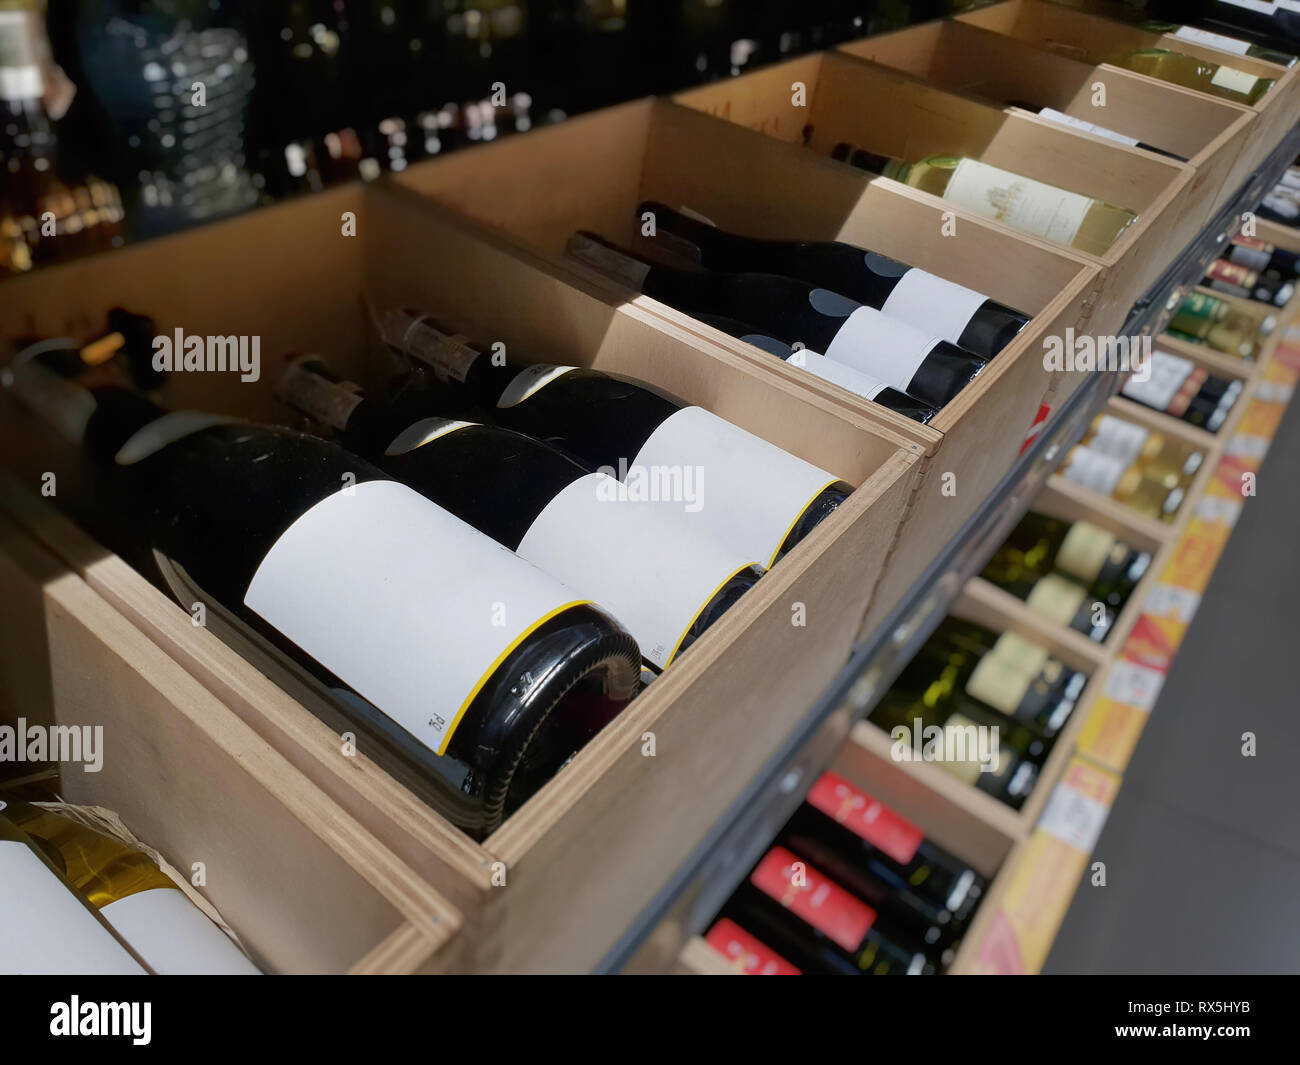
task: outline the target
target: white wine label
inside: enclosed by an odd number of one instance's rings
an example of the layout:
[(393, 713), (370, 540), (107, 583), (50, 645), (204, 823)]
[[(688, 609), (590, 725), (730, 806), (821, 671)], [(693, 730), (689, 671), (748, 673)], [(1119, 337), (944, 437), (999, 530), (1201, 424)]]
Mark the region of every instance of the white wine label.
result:
[(934, 334), (955, 344), (974, 315), (988, 298), (983, 294), (913, 267), (902, 275), (881, 307), (884, 315), (900, 320), (927, 334)]
[(1139, 143), (1138, 139), (1127, 136), (1107, 128), (1050, 108), (1043, 108), (1037, 112), (1038, 116), (1053, 122), (1135, 147)]
[(1253, 90), (1259, 78), (1254, 75), (1226, 66), (1220, 66), (1211, 80), (1211, 85), (1248, 96)]
[(24, 842), (0, 840), (0, 973), (11, 975), (144, 975), (146, 971), (90, 911)]
[(116, 932), (158, 975), (258, 975), (259, 971), (222, 930), (189, 900), (181, 890), (163, 887), (136, 893), (103, 906), (100, 912)]
[(573, 235), (568, 242), (567, 251), (569, 255), (600, 273), (640, 292), (651, 268), (648, 264), (579, 233)]
[(966, 685), (967, 694), (998, 710), (1009, 717), (1014, 716), (1036, 675), (1024, 671), (1014, 664), (1000, 659), (991, 654), (986, 654), (975, 667)]
[(1190, 624), (1200, 603), (1201, 597), (1198, 593), (1175, 585), (1161, 583), (1154, 586), (1148, 593), (1143, 602), (1143, 612), (1159, 617), (1173, 617), (1185, 624)]
[[(967, 730), (978, 728), (975, 722), (963, 714), (953, 713), (943, 725), (943, 752), (956, 752), (964, 749), (967, 754), (972, 756), (965, 759), (945, 759), (936, 764), (971, 786), (977, 785), (982, 769), (982, 765), (971, 744), (959, 738), (959, 734)], [(1000, 768), (1002, 755), (999, 751), (998, 766), (994, 767), (994, 773)]]
[(695, 501), (684, 501), (681, 518), (735, 552), (739, 558), (754, 558), (769, 568), (792, 529), (816, 497), (840, 479), (699, 407), (683, 407), (660, 424), (640, 449), (624, 482), (629, 485), (633, 476), (683, 481), (688, 474), (695, 475)]
[(844, 321), (824, 353), (827, 358), (874, 377), (899, 390), (905, 390), (930, 351), (941, 340), (936, 334), (923, 332), (905, 322), (892, 318), (873, 308), (862, 306), (854, 310)]
[(1094, 451), (1107, 455), (1129, 465), (1138, 458), (1147, 442), (1149, 434), (1148, 430), (1134, 423), (1109, 415), (1103, 415), (1098, 421), (1093, 435), (1086, 445)]
[(1072, 450), (1061, 473), (1064, 478), (1083, 487), (1107, 496), (1112, 494), (1126, 470), (1126, 465), (1112, 457), (1079, 445)]
[(1173, 401), (1196, 368), (1191, 361), (1156, 350), (1151, 356), (1149, 377), (1144, 382), (1130, 377), (1121, 391), (1127, 397), (1160, 410), (1168, 410)]
[(1250, 47), (1249, 42), (1199, 29), (1191, 26), (1181, 26), (1171, 35), (1177, 38), (1220, 50), (1240, 55), (1246, 55)]
[(1243, 266), (1252, 271), (1259, 271), (1267, 268), (1271, 260), (1271, 251), (1266, 248), (1257, 248), (1241, 244), (1234, 243), (1228, 256), (1231, 261)]
[(724, 584), (741, 571), (760, 564), (692, 528), (685, 515), (663, 503), (631, 498), (625, 486), (605, 473), (591, 473), (572, 482), (552, 499), (529, 527), (516, 553), (584, 596), (608, 609), (636, 639), (644, 657), (661, 670), (669, 666), (685, 635)]
[(1155, 704), (1165, 679), (1165, 674), (1137, 663), (1122, 660), (1115, 663), (1106, 679), (1105, 694), (1110, 698), (1148, 713)]
[(340, 431), (344, 430), (353, 412), (362, 401), (362, 396), (353, 388), (343, 383), (331, 381), (303, 365), (312, 358), (305, 355), (289, 364), (280, 381), (279, 392), (286, 403), (309, 415), (317, 421)]
[(1204, 495), (1197, 503), (1194, 509), (1195, 516), (1206, 522), (1225, 525), (1229, 527), (1235, 526), (1242, 509), (1241, 501), (1218, 496)]
[(943, 194), (946, 199), (983, 217), (1002, 222), (1046, 239), (1071, 245), (1095, 200), (1091, 198), (1016, 174), (966, 157), (956, 167)]
[(1068, 530), (1057, 553), (1055, 567), (1089, 585), (1098, 578), (1116, 542), (1115, 535), (1087, 521), (1077, 521)]
[(201, 430), (217, 425), (234, 423), (239, 420), (231, 417), (191, 411), (176, 411), (165, 414), (141, 428), (126, 441), (115, 455), (115, 462), (119, 465), (130, 465), (146, 459), (172, 443)]
[(414, 423), (394, 438), (385, 451), (386, 456), (395, 456), (405, 454), (453, 432), (475, 426), (477, 423), (435, 417), (423, 419)]
[(498, 408), (510, 407), (522, 403), (558, 377), (575, 369), (577, 367), (545, 364), (535, 364), (523, 370), (508, 384), (499, 397), (496, 404)]
[(1094, 850), (1111, 808), (1092, 797), (1081, 793), (1063, 782), (1055, 787), (1040, 817), (1037, 828), (1054, 836), (1073, 848), (1086, 854), (1091, 854)]
[(1029, 608), (1044, 618), (1064, 627), (1069, 627), (1087, 598), (1087, 591), (1080, 585), (1066, 578), (1053, 574), (1039, 578), (1025, 600)]
[(891, 386), (871, 375), (857, 371), (848, 366), (807, 349), (799, 349), (786, 360), (788, 364), (804, 369), (821, 379), (837, 385), (866, 399), (873, 399), (884, 389)]
[(1036, 677), (1047, 669), (1050, 659), (1047, 649), (1037, 642), (1012, 632), (1007, 632), (1000, 635), (987, 656), (995, 658), (1032, 676)]
[(366, 481), (341, 490), (308, 509), (278, 539), (255, 572), (244, 603), (434, 752), (444, 753), (465, 711), (495, 670), (537, 627), (582, 600), (559, 582), (405, 486), (391, 481)]

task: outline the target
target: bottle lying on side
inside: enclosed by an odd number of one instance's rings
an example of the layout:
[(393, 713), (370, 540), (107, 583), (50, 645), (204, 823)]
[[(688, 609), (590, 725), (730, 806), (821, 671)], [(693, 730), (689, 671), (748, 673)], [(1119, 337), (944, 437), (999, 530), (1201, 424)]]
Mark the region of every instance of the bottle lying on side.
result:
[(86, 826), (59, 810), (11, 801), (0, 813), (28, 835), (62, 870), (68, 882), (94, 906), (116, 934), (155, 973), (163, 975), (199, 974), (222, 975), (256, 975), (259, 971), (220, 928), (210, 920), (146, 854), (111, 835)]
[(169, 412), (133, 392), (112, 388), (84, 389), (30, 359), (7, 373), (7, 386), (83, 452), (87, 491), (80, 510), (98, 538), (170, 592), (187, 612), (203, 604), (206, 627), (222, 633), (259, 667), (316, 696), (311, 708), (339, 730), (361, 733), (363, 750), (468, 833), (487, 834), (551, 776), (635, 695), (641, 656), (632, 637), (602, 610), (444, 510), (336, 445), (303, 433), (192, 412)]
[(707, 222), (655, 201), (644, 201), (637, 209), (639, 217), (654, 216), (655, 234), (670, 233), (674, 244), (686, 241), (701, 266), (724, 273), (764, 273), (789, 277), (839, 294), (941, 338), (986, 359), (991, 359), (1022, 330), (1030, 318), (973, 290), (875, 252), (840, 241), (768, 240), (724, 231)]
[(279, 387), (281, 399), (336, 434), (344, 446), (613, 614), (634, 635), (649, 666), (662, 671), (760, 579), (760, 566), (714, 540), (702, 523), (693, 520), (706, 504), (708, 473), (697, 486), (700, 498), (643, 503), (629, 497), (615, 477), (588, 469), (548, 444), (505, 428), (430, 415), (447, 407), (445, 392), (425, 387), (411, 375), (393, 381), (386, 394), (370, 397), (354, 384), (338, 379), (317, 356), (299, 356), (288, 364)]
[(381, 317), (380, 334), (390, 347), (431, 371), (465, 409), (472, 408), (477, 416), (561, 448), (592, 470), (612, 471), (624, 483), (655, 469), (707, 469), (709, 503), (697, 512), (713, 537), (743, 557), (757, 559), (769, 569), (847, 499), (851, 489), (843, 480), (700, 408), (645, 383), (583, 367), (544, 364), (524, 365), (498, 358), (439, 328), (430, 317), (411, 310), (390, 310)]
[(633, 289), (690, 315), (724, 316), (747, 323), (792, 346), (800, 344), (879, 380), (937, 408), (944, 406), (987, 365), (987, 361), (948, 342), (827, 289), (773, 274), (731, 274), (701, 269), (685, 270), (655, 264), (589, 233), (578, 233), (568, 242), (569, 256)]
[(1050, 241), (1063, 244), (1097, 256), (1105, 255), (1116, 241), (1137, 219), (1136, 212), (1080, 193), (1061, 188), (960, 155), (932, 155), (912, 163), (840, 143), (832, 151), (833, 158), (930, 193), (986, 218)]

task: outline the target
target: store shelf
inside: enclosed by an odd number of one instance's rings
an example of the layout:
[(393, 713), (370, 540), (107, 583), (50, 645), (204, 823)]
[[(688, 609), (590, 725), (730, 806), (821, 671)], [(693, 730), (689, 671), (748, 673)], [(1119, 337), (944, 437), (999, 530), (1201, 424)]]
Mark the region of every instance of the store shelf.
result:
[[(683, 947), (698, 935), (796, 808), (813, 780), (825, 768), (949, 609), (965, 585), (1018, 522), (1073, 445), (1119, 387), (1118, 374), (1094, 374), (1065, 401), (1013, 467), (880, 626), (856, 647), (847, 664), (757, 777), (599, 965), (598, 971), (659, 972), (672, 970)], [(1160, 335), (1180, 302), (1242, 226), (1244, 214), (1252, 209), (1300, 151), (1300, 127), (1295, 125), (1197, 237), (1173, 259), (1131, 311), (1119, 336)], [(1080, 807), (1095, 814), (1098, 802), (1108, 807), (1120, 780), (1115, 772), (1071, 755), (1067, 748), (1056, 762), (1057, 774), (1041, 779), (1036, 790), (1046, 810), (1043, 820), (1067, 825)], [(1077, 883), (1067, 875), (1090, 852), (1091, 824), (1077, 824), (1043, 841), (1041, 827), (1014, 845), (1000, 887), (1014, 892), (1020, 859), (1030, 854), (1058, 864), (1061, 882)], [(1248, 390), (1192, 491), (1177, 529), (1160, 533), (1169, 542), (1158, 563), (1174, 555), (1174, 536), (1193, 522), (1193, 501), (1210, 487), (1217, 459), (1252, 398)], [(954, 970), (997, 967), (973, 961), (976, 944), (984, 942), (996, 908), (988, 898)], [(1264, 358), (1250, 373), (1252, 385), (1263, 379), (1269, 361)], [(1088, 705), (1096, 698), (1103, 675), (1089, 685)], [(1044, 932), (1037, 927), (1030, 934), (1037, 944)], [(1088, 798), (1081, 807), (1074, 794)]]

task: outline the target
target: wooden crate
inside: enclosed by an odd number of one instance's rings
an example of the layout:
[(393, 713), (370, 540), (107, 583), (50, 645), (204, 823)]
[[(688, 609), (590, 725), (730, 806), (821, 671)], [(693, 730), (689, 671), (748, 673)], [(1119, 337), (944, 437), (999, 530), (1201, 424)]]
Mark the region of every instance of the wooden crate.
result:
[[(1196, 174), (1189, 166), (1101, 138), (1081, 138), (1072, 131), (1019, 110), (1002, 110), (930, 85), (894, 70), (833, 52), (804, 57), (677, 95), (677, 101), (788, 142), (805, 144), (823, 158), (841, 141), (911, 162), (932, 154), (966, 155), (1049, 184), (1092, 196), (1137, 212), (1138, 218), (1102, 257), (1074, 253), (1099, 268), (1098, 291), (1088, 323), (1089, 332), (1111, 335), (1119, 329), (1136, 299), (1156, 280), (1175, 250), (1190, 242), (1204, 222), (1203, 205), (1189, 201), (1186, 194)], [(948, 201), (920, 192), (938, 210), (952, 209)], [(794, 87), (806, 86), (806, 106), (795, 105)], [(875, 178), (874, 182), (901, 188), (889, 179)]]
[[(1202, 226), (1236, 193), (1252, 171), (1251, 161), (1244, 152), (1257, 118), (1252, 109), (1109, 65), (1092, 65), (964, 21), (938, 20), (839, 46), (841, 52), (914, 75), (941, 88), (981, 98), (1000, 107), (1013, 100), (1051, 108), (1185, 158), (1197, 173), (1183, 194), (1196, 208), (1188, 208), (1189, 217), (1200, 215)], [(1105, 86), (1105, 107), (1094, 106), (1097, 85)]]
[(0, 723), (102, 727), (102, 765), (96, 773), (70, 762), (61, 768), (62, 791), (69, 800), (111, 807), (142, 838), (188, 875), (202, 861), (205, 883), (198, 887), (235, 930), (256, 962), (267, 972), (407, 972), (451, 955), (462, 921), (457, 909), (277, 752), (109, 603), (47, 546), (46, 539), (71, 552), (90, 551), (83, 564), (99, 573), (125, 567), (86, 542), (77, 529), (2, 474), (0, 484), (9, 516), (0, 521)]
[[(1247, 56), (1237, 55), (1174, 37), (1151, 32), (1129, 24), (1040, 0), (1010, 0), (956, 17), (963, 21), (1075, 58), (1083, 54), (1146, 48), (1162, 48), (1187, 54), (1261, 77), (1274, 78), (1277, 84), (1250, 109), (1257, 119), (1241, 150), (1242, 178), (1260, 165), (1295, 123), (1300, 109), (1300, 69), (1284, 67)], [(1106, 11), (1106, 3), (1097, 3), (1098, 10)]]
[[(1096, 270), (1076, 255), (961, 212), (955, 235), (943, 236), (935, 198), (894, 182), (874, 182), (859, 171), (671, 103), (645, 99), (455, 156), (411, 167), (398, 176), (402, 186), (466, 216), (512, 242), (522, 255), (539, 257), (562, 276), (599, 288), (619, 315), (645, 312), (669, 330), (690, 332), (707, 350), (739, 359), (827, 409), (846, 410), (915, 443), (927, 456), (921, 487), (867, 618), (867, 627), (878, 622), (1011, 466), (1054, 376), (1043, 367), (1043, 338), (1068, 328), (1086, 330), (1095, 297)], [(1035, 316), (1029, 326), (928, 426), (919, 426), (665, 306), (563, 260), (565, 244), (575, 230), (587, 227), (628, 246), (639, 237), (635, 206), (648, 197), (699, 211), (725, 229), (775, 238), (839, 239), (881, 252), (973, 288)]]
[[(422, 804), (362, 753), (343, 757), (338, 736), (292, 695), (255, 669), (122, 562), (59, 516), (32, 491), (53, 459), (34, 446), (32, 418), (9, 403), (0, 412), (0, 453), (24, 488), (0, 494), (0, 510), (51, 551), (64, 574), (122, 619), (119, 628), (187, 691), (160, 690), (152, 697), (209, 730), (218, 715), (317, 788), (338, 815), (381, 841), (464, 923), (457, 937), (419, 963), (424, 967), (491, 971), (578, 970), (593, 965), (728, 808), (843, 665), (915, 485), (920, 447), (849, 411), (824, 409), (816, 396), (635, 307), (621, 311), (514, 250), (402, 191), (354, 185), (194, 231), (49, 270), (0, 285), (0, 333), (61, 334), (118, 303), (153, 313), (162, 331), (260, 335), (265, 369), (259, 382), (180, 374), (171, 383), (170, 403), (261, 418), (275, 416), (271, 393), (281, 350), (316, 350), (362, 382), (378, 377), (362, 293), (379, 308), (413, 302), (486, 343), (503, 341), (514, 360), (578, 363), (628, 373), (670, 390), (842, 476), (857, 487), (851, 498), (773, 570), (554, 779), (483, 843), (476, 843)], [(88, 636), (73, 658), (29, 655), (13, 664), (18, 689), (37, 693), (52, 684), (55, 714), (78, 716), (95, 686), (107, 720), (127, 721), (137, 698)], [(183, 737), (151, 754), (164, 781), (186, 769)], [(172, 843), (117, 793), (107, 796), (143, 837)], [(395, 927), (378, 958), (414, 958), (412, 933)], [(17, 582), (16, 595), (29, 609), (20, 624), (35, 624), (39, 588)], [(311, 888), (333, 904), (334, 871), (320, 862)], [(65, 624), (101, 634), (75, 603)], [(149, 745), (148, 735), (121, 727), (125, 744)], [(648, 732), (655, 735), (656, 756), (641, 755)], [(65, 709), (68, 675), (81, 685)]]

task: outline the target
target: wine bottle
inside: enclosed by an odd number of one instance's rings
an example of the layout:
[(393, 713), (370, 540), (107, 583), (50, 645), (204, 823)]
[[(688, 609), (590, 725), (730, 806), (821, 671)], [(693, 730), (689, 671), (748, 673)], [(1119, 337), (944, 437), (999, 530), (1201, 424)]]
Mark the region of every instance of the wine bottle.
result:
[(1185, 157), (1140, 141), (1137, 139), (1108, 128), (1049, 107), (1041, 107), (1035, 104), (1019, 100), (1008, 100), (1006, 105), (1021, 108), (1056, 124), (1079, 130), (1158, 154), (1183, 162), (1188, 161)]
[(68, 882), (60, 862), (9, 819), (6, 801), (0, 799), (0, 973), (11, 975), (144, 975), (148, 970), (130, 953), (91, 904)]
[(1195, 291), (1186, 295), (1167, 327), (1169, 333), (1180, 338), (1200, 342), (1225, 353), (1250, 360), (1258, 356), (1265, 340), (1277, 325), (1277, 316), (1269, 311), (1246, 310), (1218, 297)]
[(832, 155), (855, 166), (943, 198), (978, 215), (1053, 242), (1060, 243), (1097, 256), (1104, 255), (1138, 217), (1132, 210), (1020, 175), (971, 158), (954, 155), (932, 155), (912, 163), (841, 144), (833, 150)]
[(1150, 566), (1151, 554), (1128, 545), (1106, 530), (1084, 520), (1068, 522), (1029, 510), (984, 567), (981, 576), (1020, 598), (1026, 598), (1039, 580), (1056, 572), (1083, 585), (1090, 601), (1103, 603), (1116, 614), (1123, 609), (1138, 582)]
[(1255, 75), (1224, 64), (1218, 64), (1187, 54), (1163, 48), (1142, 48), (1087, 56), (1089, 62), (1110, 64), (1141, 74), (1215, 96), (1239, 104), (1254, 105), (1275, 85), (1274, 79)]
[(801, 970), (771, 949), (731, 919), (723, 917), (714, 922), (704, 939), (742, 975), (801, 975)]
[(1275, 274), (1270, 277), (1221, 257), (1209, 265), (1204, 283), (1210, 288), (1238, 297), (1281, 307), (1288, 303), (1295, 291), (1294, 280)]
[(805, 348), (795, 348), (744, 323), (720, 316), (702, 314), (697, 316), (698, 320), (755, 346), (819, 377), (920, 423), (927, 424), (938, 413), (934, 409), (871, 376)]
[(1248, 56), (1286, 67), (1294, 65), (1296, 61), (1295, 55), (1246, 40), (1194, 26), (1155, 21), (1144, 23), (1144, 28), (1209, 48), (1231, 54)]
[[(779, 845), (768, 851), (728, 902), (728, 910), (734, 909), (736, 922), (769, 944), (808, 974), (840, 973), (929, 975), (936, 971), (934, 965), (916, 944), (890, 939), (878, 926), (878, 914), (872, 907), (829, 878), (823, 872)], [(791, 947), (802, 939), (809, 944), (798, 958)]]
[(1256, 238), (1239, 235), (1233, 238), (1227, 257), (1232, 262), (1260, 273), (1278, 275), (1293, 281), (1300, 277), (1300, 253), (1280, 248), (1273, 244)]
[(1090, 429), (1082, 441), (1071, 450), (1061, 471), (1066, 479), (1104, 495), (1108, 495), (1153, 519), (1171, 522), (1204, 458), (1204, 453), (1121, 419), (1104, 414)]
[(1275, 3), (1262, 0), (1195, 0), (1190, 4), (1185, 0), (1178, 0), (1177, 4), (1162, 1), (1152, 5), (1152, 14), (1166, 18), (1190, 18), (1233, 35), (1245, 38), (1285, 53), (1300, 52), (1300, 5), (1294, 0), (1279, 0)]
[(797, 816), (807, 820), (818, 818), (835, 826), (839, 834), (831, 844), (855, 860), (936, 923), (950, 923), (958, 933), (967, 924), (987, 886), (983, 878), (946, 851), (926, 840), (921, 829), (870, 795), (857, 788), (832, 771), (824, 772), (815, 782)]
[(502, 427), (428, 415), (447, 404), (411, 378), (395, 380), (387, 395), (369, 398), (356, 385), (337, 379), (317, 356), (300, 356), (288, 365), (280, 385), (281, 399), (336, 432), (342, 445), (612, 613), (636, 639), (649, 665), (662, 671), (760, 579), (758, 564), (717, 543), (692, 516), (706, 504), (692, 488), (690, 499), (646, 505), (630, 500), (619, 481), (604, 472), (593, 472), (546, 443)]
[(728, 232), (655, 201), (647, 201), (638, 206), (638, 215), (653, 214), (656, 228), (695, 246), (702, 267), (726, 273), (756, 273), (781, 275), (832, 291), (943, 339), (984, 358), (992, 358), (1024, 328), (1030, 318), (975, 291), (877, 253), (837, 241), (786, 241), (762, 239)]
[(112, 836), (85, 826), (58, 811), (12, 801), (2, 814), (50, 853), (57, 855), (68, 881), (95, 907), (117, 935), (157, 974), (252, 975), (260, 971), (147, 855)]
[(1125, 397), (1211, 432), (1217, 432), (1227, 417), (1242, 391), (1243, 383), (1237, 379), (1230, 380), (1211, 375), (1192, 361), (1160, 351), (1154, 351), (1151, 358), (1149, 374), (1145, 382), (1131, 377), (1121, 391)]
[(578, 233), (569, 241), (568, 252), (575, 259), (685, 313), (730, 316), (764, 330), (789, 345), (802, 344), (828, 357), (885, 382), (936, 408), (944, 406), (988, 364), (985, 359), (830, 290), (773, 274), (729, 274), (706, 270), (684, 270), (653, 264), (592, 234)]
[(91, 512), (97, 536), (168, 590), (186, 610), (204, 603), (208, 628), (223, 628), (258, 658), (325, 699), (318, 711), (338, 729), (364, 732), (371, 755), (470, 833), (485, 834), (549, 778), (634, 695), (640, 656), (632, 637), (597, 607), (437, 506), (336, 445), (305, 434), (190, 412), (168, 412), (135, 393), (107, 388), (85, 390), (30, 360), (9, 374), (9, 387), (85, 453), (99, 487)]
[(757, 558), (769, 568), (846, 500), (851, 488), (840, 479), (709, 413), (640, 382), (581, 367), (549, 365), (522, 366), (479, 351), (466, 341), (438, 329), (431, 319), (414, 311), (394, 310), (385, 315), (380, 325), (384, 340), (476, 405), (481, 417), (562, 448), (590, 468), (613, 473), (632, 490), (656, 474), (699, 469), (707, 471), (709, 503), (697, 512), (712, 537), (744, 557)]

